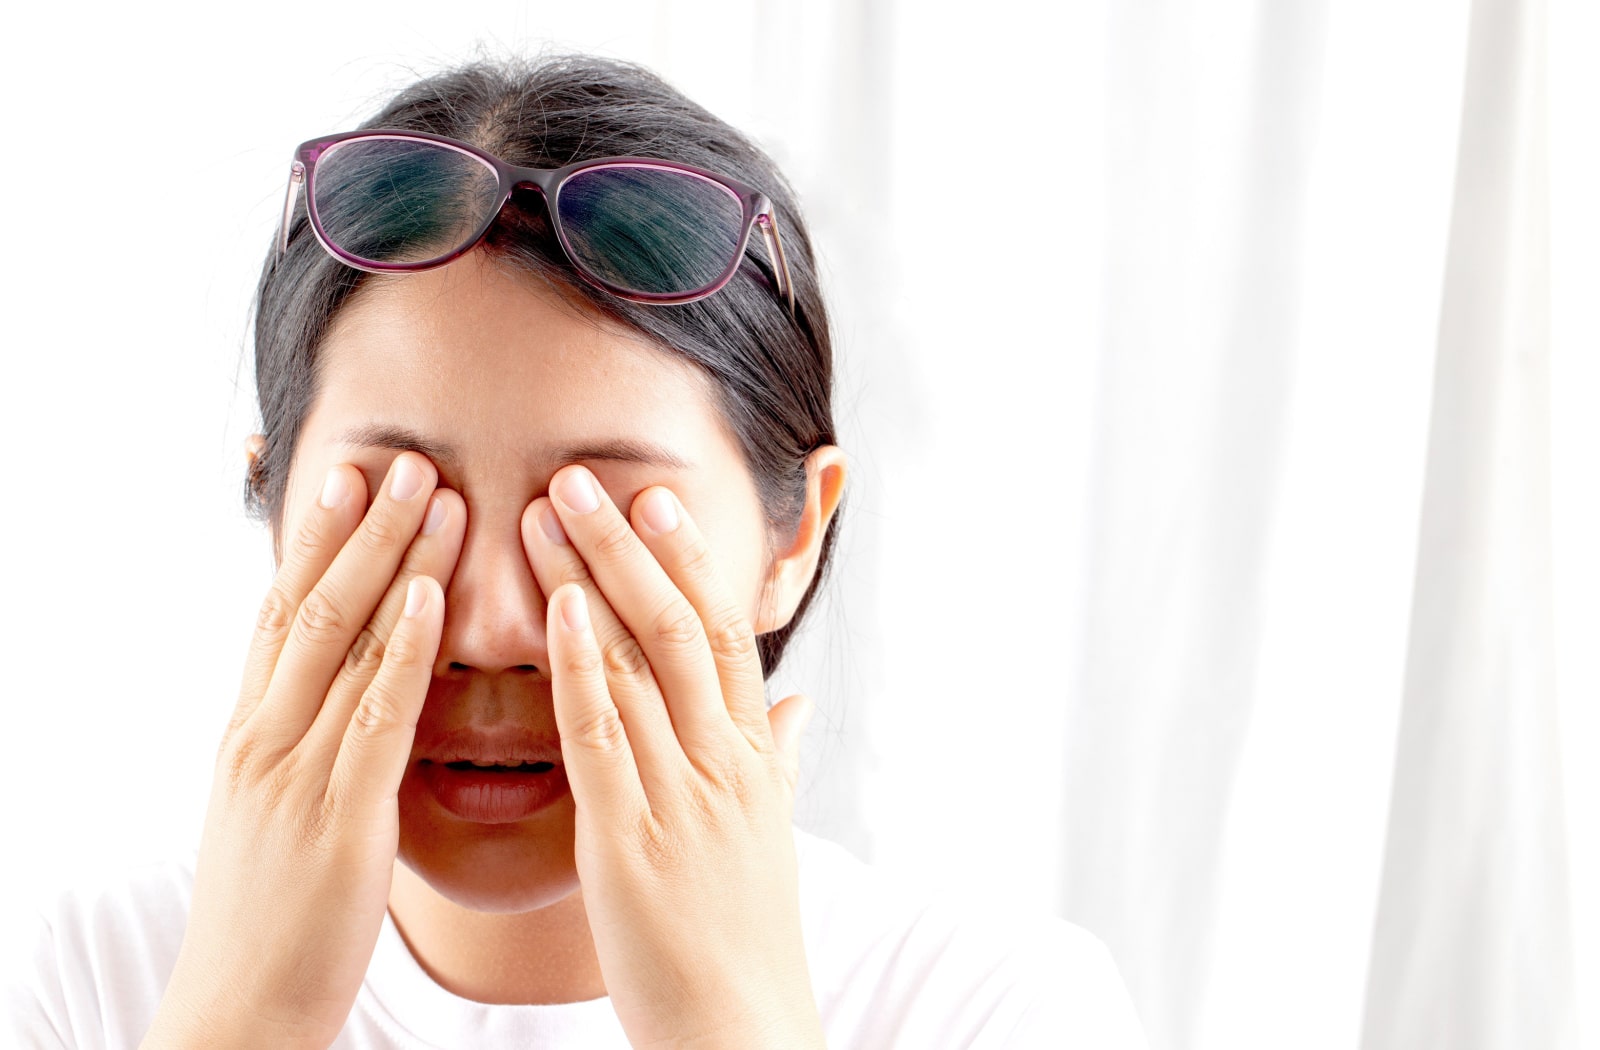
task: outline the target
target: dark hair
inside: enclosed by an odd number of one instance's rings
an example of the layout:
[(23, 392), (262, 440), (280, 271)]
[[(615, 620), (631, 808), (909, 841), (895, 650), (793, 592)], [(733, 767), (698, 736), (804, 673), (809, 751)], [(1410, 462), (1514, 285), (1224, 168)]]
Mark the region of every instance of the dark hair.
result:
[[(630, 303), (593, 288), (572, 271), (550, 234), (541, 202), (514, 198), (480, 247), (583, 298), (595, 309), (693, 362), (712, 379), (720, 407), (751, 471), (774, 536), (794, 535), (806, 495), (805, 456), (836, 439), (831, 406), (832, 368), (829, 328), (812, 249), (792, 191), (772, 161), (746, 138), (640, 66), (582, 56), (566, 56), (529, 62), (476, 63), (423, 80), (406, 89), (362, 127), (431, 132), (467, 141), (518, 165), (552, 167), (598, 156), (631, 155), (679, 161), (731, 176), (761, 189), (772, 201), (794, 287), (795, 313), (773, 292), (771, 271), (748, 253), (740, 271), (721, 291), (691, 304), (663, 307)], [(246, 504), (255, 516), (280, 526), (289, 468), (305, 418), (319, 389), (320, 348), (336, 315), (370, 276), (336, 261), (315, 243), (302, 202), (290, 224), (287, 252), (269, 255), (258, 287), (255, 315), (256, 384), (265, 441), (246, 482)], [(825, 574), (834, 542), (837, 516), (823, 539), (818, 571), (788, 625), (759, 638), (765, 672), (773, 672)]]

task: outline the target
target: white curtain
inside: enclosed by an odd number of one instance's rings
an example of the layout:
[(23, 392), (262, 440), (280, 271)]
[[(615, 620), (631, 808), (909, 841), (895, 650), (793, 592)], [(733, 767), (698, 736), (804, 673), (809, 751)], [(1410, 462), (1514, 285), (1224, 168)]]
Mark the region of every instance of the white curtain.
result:
[(777, 684), (818, 698), (797, 819), (906, 879), (1085, 924), (1110, 945), (1157, 1050), (1277, 1048), (1600, 1050), (1600, 544), (1600, 252), (1600, 7), (1589, 0), (1092, 0), (1056, 5), (858, 0), (618, 0), (606, 5), (398, 0), (378, 10), (283, 0), (268, 18), (92, 6), (25, 10), (0, 45), (11, 140), (1, 178), (13, 247), (0, 261), (8, 327), (0, 428), (11, 480), (0, 521), (11, 605), (3, 646), (12, 834), (30, 863), (10, 865), (10, 904), (94, 871), (193, 847), (219, 733), (269, 566), (264, 535), (239, 519), (240, 443), (254, 422), (240, 357), (254, 273), (276, 222), (289, 149), (305, 137), (350, 126), (411, 75), (472, 54), (569, 46), (644, 61), (772, 149), (804, 198), (836, 309), (840, 423), (853, 466), (840, 559), (819, 619)]
[(1434, 1044), (1465, 1048), (1571, 1046), (1576, 1034), (1571, 927), (1555, 680), (1550, 511), (1550, 272), (1545, 9), (1540, 1), (1474, 3), (1435, 372), (1432, 415), (1403, 705), (1363, 1044), (1381, 1050)]
[[(861, 103), (892, 129), (889, 161), (903, 205), (888, 220), (895, 295), (853, 303), (868, 477), (856, 505), (839, 638), (861, 708), (817, 752), (812, 788), (835, 808), (818, 821), (881, 861), (1030, 899), (1047, 871), (1055, 907), (1106, 938), (1135, 992), (1154, 1047), (1564, 1048), (1578, 1045), (1588, 893), (1573, 873), (1594, 870), (1592, 808), (1562, 759), (1592, 762), (1594, 717), (1560, 735), (1564, 711), (1590, 707), (1593, 664), (1557, 663), (1552, 505), (1589, 522), (1593, 426), (1568, 425), (1569, 464), (1552, 493), (1551, 179), (1569, 179), (1575, 219), (1587, 196), (1594, 81), (1572, 67), (1551, 176), (1549, 18), (1542, 0), (1399, 4), (1152, 2), (1072, 6), (1047, 27), (989, 18), (932, 24), (904, 10), (886, 41), (900, 91)], [(1592, 418), (1594, 310), (1565, 328), (1574, 411)], [(1574, 532), (1563, 613), (1593, 626), (1593, 532)], [(1587, 64), (1595, 23), (1577, 4), (1557, 5), (1557, 62)], [(1589, 239), (1573, 232), (1567, 270), (1594, 275)], [(972, 171), (920, 181), (930, 151)], [(972, 210), (972, 175), (1013, 190)], [(971, 43), (978, 24), (1008, 41), (1001, 57)]]

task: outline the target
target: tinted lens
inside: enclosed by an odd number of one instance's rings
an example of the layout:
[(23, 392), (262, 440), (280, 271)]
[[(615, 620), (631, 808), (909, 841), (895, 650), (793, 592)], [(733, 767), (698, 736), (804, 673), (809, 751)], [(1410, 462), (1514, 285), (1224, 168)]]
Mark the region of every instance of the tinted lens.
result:
[(318, 156), (312, 178), (315, 209), (325, 238), (345, 253), (374, 264), (421, 263), (444, 256), (468, 243), (489, 219), (497, 197), (498, 181), (494, 170), (477, 157), (435, 143), (375, 138), (339, 142)]
[(690, 294), (716, 284), (734, 262), (742, 230), (743, 205), (729, 188), (692, 173), (645, 166), (617, 165), (583, 170), (567, 179), (559, 190), (557, 209), (570, 254), (578, 264), (612, 286), (648, 294)]

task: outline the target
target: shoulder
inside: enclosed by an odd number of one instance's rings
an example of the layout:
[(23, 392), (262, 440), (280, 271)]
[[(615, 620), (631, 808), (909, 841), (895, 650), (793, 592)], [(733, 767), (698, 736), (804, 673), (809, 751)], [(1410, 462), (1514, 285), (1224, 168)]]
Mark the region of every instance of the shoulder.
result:
[(12, 1044), (26, 1047), (137, 1046), (153, 1017), (181, 946), (193, 881), (193, 859), (137, 867), (110, 878), (83, 883), (59, 895), (54, 901), (20, 917), (23, 934), (5, 949), (4, 1006)]
[(1027, 1047), (1075, 1044), (1142, 1050), (1145, 1044), (1128, 995), (1109, 952), (1094, 935), (1057, 917), (1023, 915), (989, 904), (910, 892), (834, 844), (797, 830), (802, 919), (814, 986), (831, 1045), (890, 1047)]

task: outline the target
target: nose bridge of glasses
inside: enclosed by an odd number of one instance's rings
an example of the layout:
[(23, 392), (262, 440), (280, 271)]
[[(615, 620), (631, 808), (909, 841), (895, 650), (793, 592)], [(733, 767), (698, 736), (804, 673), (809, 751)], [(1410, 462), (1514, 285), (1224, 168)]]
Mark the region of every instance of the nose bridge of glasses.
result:
[[(506, 199), (508, 203), (514, 201), (520, 193), (531, 192), (536, 193), (542, 202), (546, 217), (543, 221), (554, 222), (555, 217), (553, 205), (554, 193), (558, 181), (555, 169), (548, 169), (514, 166), (507, 164), (503, 170), (509, 185)], [(523, 213), (538, 222), (537, 212), (529, 213), (529, 203), (525, 199), (520, 206)]]
[(553, 198), (553, 192), (558, 181), (558, 170), (507, 165), (507, 174), (512, 190), (525, 189), (537, 190), (547, 203)]

